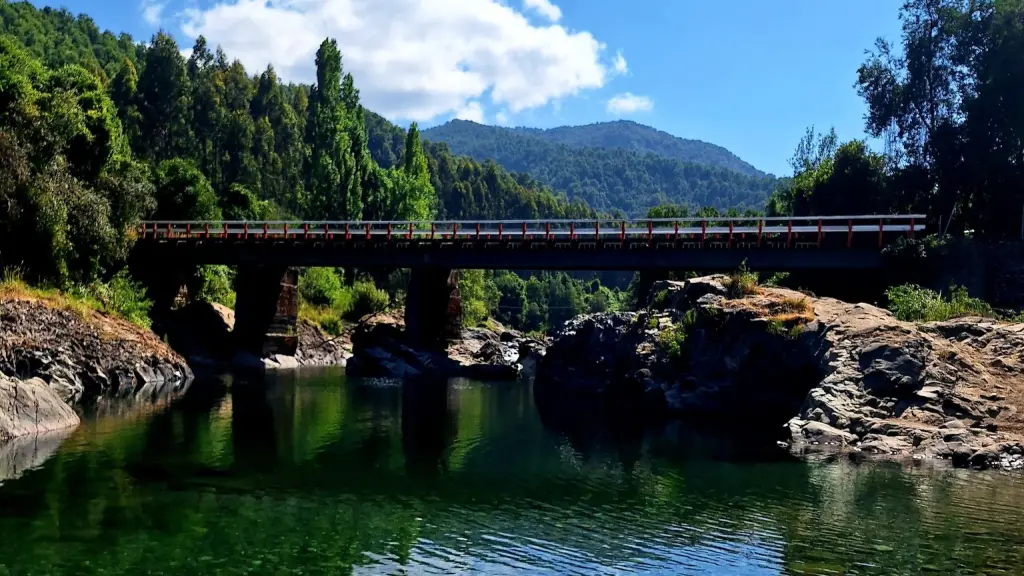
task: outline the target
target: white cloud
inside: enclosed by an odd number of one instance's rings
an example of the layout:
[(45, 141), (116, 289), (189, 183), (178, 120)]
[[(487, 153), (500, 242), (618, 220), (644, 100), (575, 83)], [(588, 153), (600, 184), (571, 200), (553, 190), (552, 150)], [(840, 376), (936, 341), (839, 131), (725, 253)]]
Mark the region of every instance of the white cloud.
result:
[(495, 122), (497, 125), (506, 126), (510, 124), (510, 119), (508, 114), (504, 111), (500, 111), (495, 114)]
[(614, 71), (618, 74), (626, 74), (628, 71), (628, 64), (621, 50), (619, 50), (616, 54), (615, 58), (613, 62), (613, 67)]
[(562, 13), (559, 7), (551, 3), (550, 0), (523, 0), (523, 4), (525, 8), (532, 10), (551, 21), (556, 22), (560, 20), (562, 16)]
[(461, 120), (466, 120), (482, 124), (485, 121), (483, 108), (480, 102), (476, 101), (471, 101), (466, 103), (463, 107), (457, 110), (454, 117)]
[(653, 101), (648, 97), (635, 95), (629, 92), (616, 95), (607, 102), (606, 109), (608, 113), (619, 115), (624, 115), (639, 112), (644, 112), (652, 110), (654, 105)]
[(160, 24), (166, 4), (166, 2), (160, 2), (156, 0), (142, 0), (140, 7), (143, 18), (146, 22), (152, 26), (157, 26)]
[[(604, 59), (605, 46), (587, 31), (571, 31), (559, 25), (533, 26), (524, 15), (501, 0), (224, 0), (205, 9), (188, 9), (183, 14), (183, 32), (191, 38), (203, 33), (211, 45), (221, 45), (230, 58), (237, 58), (254, 74), (271, 62), (285, 81), (312, 82), (315, 78), (314, 54), (324, 37), (336, 38), (342, 51), (345, 70), (353, 74), (365, 106), (392, 119), (425, 120), (461, 111), (472, 101), (489, 103), (514, 113), (543, 106), (582, 91), (601, 87), (613, 76), (614, 64)], [(539, 0), (523, 0), (538, 5)]]

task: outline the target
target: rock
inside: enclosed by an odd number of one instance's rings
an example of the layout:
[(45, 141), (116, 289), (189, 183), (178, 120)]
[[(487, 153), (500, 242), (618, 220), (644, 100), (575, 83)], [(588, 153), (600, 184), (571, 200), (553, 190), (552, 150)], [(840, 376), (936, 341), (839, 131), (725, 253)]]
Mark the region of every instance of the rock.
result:
[[(1020, 443), (1024, 421), (1015, 390), (1024, 389), (1024, 377), (1013, 367), (1024, 344), (1024, 330), (986, 319), (962, 319), (941, 323), (915, 324), (898, 321), (891, 313), (867, 304), (850, 304), (773, 287), (761, 287), (754, 293), (731, 299), (722, 275), (681, 281), (662, 281), (654, 284), (650, 311), (579, 316), (566, 323), (537, 365), (535, 393), (559, 404), (575, 403), (574, 396), (601, 397), (615, 409), (625, 391), (643, 393), (646, 410), (664, 416), (742, 422), (754, 432), (788, 422), (786, 443), (794, 452), (809, 444), (854, 444), (864, 453), (898, 457), (946, 457), (959, 466), (970, 466), (975, 452), (1011, 441)], [(1018, 455), (1001, 453), (999, 462), (1015, 462)]]
[(299, 367), (301, 365), (296, 358), (291, 356), (280, 354), (276, 354), (263, 360), (264, 366), (269, 369), (290, 369)]
[(985, 469), (993, 467), (999, 463), (1002, 451), (1000, 446), (989, 446), (975, 451), (969, 458), (970, 465), (975, 468)]
[(820, 444), (841, 445), (851, 444), (858, 438), (853, 434), (840, 430), (819, 422), (809, 422), (800, 428), (800, 433), (803, 438), (811, 442), (816, 442)]
[(14, 438), (61, 430), (77, 426), (80, 421), (78, 415), (41, 378), (32, 378), (23, 381), (0, 375), (0, 442), (5, 442)]
[(36, 434), (22, 436), (5, 441), (0, 441), (0, 485), (3, 481), (16, 479), (22, 476), (25, 472), (41, 465), (56, 453), (63, 442), (74, 430), (75, 426), (70, 426), (64, 429)]
[(150, 367), (144, 364), (141, 364), (135, 367), (135, 375), (138, 381), (143, 384), (155, 382), (163, 382), (163, 377)]
[(122, 397), (133, 394), (137, 386), (149, 382), (170, 382), (169, 390), (180, 390), (193, 376), (184, 359), (151, 332), (117, 318), (93, 312), (77, 313), (41, 300), (20, 300), (16, 298), (0, 301), (0, 316), (5, 319), (0, 325), (0, 373), (16, 376), (23, 382), (38, 376), (64, 403), (92, 403), (102, 397)]
[(521, 373), (530, 379), (536, 375), (536, 368), (546, 353), (546, 346), (541, 342), (531, 339), (524, 339), (519, 342), (518, 349), (518, 362), (521, 367)]

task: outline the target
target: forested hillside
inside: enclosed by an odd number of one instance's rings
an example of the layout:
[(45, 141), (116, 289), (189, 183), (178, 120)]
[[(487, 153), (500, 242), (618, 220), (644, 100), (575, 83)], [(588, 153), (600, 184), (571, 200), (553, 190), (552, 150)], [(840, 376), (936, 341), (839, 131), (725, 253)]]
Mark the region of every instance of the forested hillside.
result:
[[(513, 175), (495, 163), (454, 156), (444, 144), (422, 144), (415, 124), (407, 131), (362, 108), (354, 79), (342, 69), (340, 52), (334, 39), (325, 39), (316, 55), (317, 81), (311, 86), (281, 84), (272, 68), (251, 72), (198, 37), (187, 60), (173, 38), (160, 32), (144, 45), (129, 36), (100, 31), (88, 16), (75, 17), (65, 11), (0, 1), (0, 205), (0, 266), (5, 276), (53, 286), (146, 326), (149, 302), (123, 269), (141, 219), (233, 219), (298, 218), (316, 219), (543, 218), (590, 217), (595, 213), (582, 201), (571, 203), (524, 175)], [(350, 318), (388, 306), (388, 294), (364, 280), (342, 288), (340, 271), (313, 268), (300, 276), (301, 316), (331, 331), (340, 327), (339, 316)], [(561, 273), (534, 285), (532, 315), (512, 314), (518, 324), (536, 329), (550, 325), (547, 301), (557, 302), (570, 287), (574, 305), (585, 306), (592, 299), (581, 283)], [(499, 310), (494, 276), (473, 270), (461, 279), (468, 322), (478, 322)], [(205, 266), (188, 279), (190, 296), (232, 305), (232, 270), (222, 266)], [(595, 307), (613, 306), (619, 296), (606, 290), (594, 291)], [(527, 282), (510, 276), (499, 283), (519, 296)], [(381, 285), (399, 299), (404, 286), (400, 276)], [(569, 311), (557, 308), (554, 322)]]
[(570, 198), (582, 200), (598, 211), (607, 212), (621, 211), (633, 215), (641, 215), (654, 206), (667, 203), (733, 208), (761, 207), (775, 185), (775, 178), (744, 175), (735, 171), (704, 164), (685, 162), (659, 154), (612, 148), (575, 147), (555, 142), (525, 131), (482, 125), (464, 121), (454, 121), (424, 131), (424, 138), (447, 143), (455, 153), (468, 155), (477, 159), (493, 159), (509, 171), (526, 173), (553, 189), (567, 193)]
[[(3, 194), (10, 208), (1, 217), (5, 264), (22, 263), (34, 274), (57, 280), (88, 280), (116, 268), (126, 252), (125, 228), (144, 218), (256, 218), (285, 216), (348, 219), (586, 216), (592, 211), (582, 203), (570, 204), (544, 188), (526, 187), (497, 165), (453, 156), (444, 146), (422, 147), (416, 127), (403, 131), (362, 108), (354, 79), (341, 68), (341, 55), (334, 40), (325, 40), (316, 56), (317, 82), (312, 87), (281, 84), (272, 67), (254, 73), (198, 38), (187, 61), (171, 36), (157, 33), (145, 47), (128, 36), (101, 32), (87, 16), (75, 17), (63, 10), (38, 9), (25, 2), (1, 4), (0, 131), (7, 168)], [(14, 234), (37, 237), (41, 246), (53, 245), (54, 254), (21, 253), (10, 240)], [(77, 232), (89, 222), (109, 223), (88, 240)]]
[(649, 152), (687, 162), (691, 162), (733, 170), (749, 176), (764, 176), (765, 174), (739, 158), (728, 150), (720, 146), (698, 140), (679, 138), (649, 126), (626, 120), (620, 120), (577, 126), (567, 126), (545, 129), (521, 127), (512, 130), (575, 147), (597, 147), (623, 149), (639, 152)]

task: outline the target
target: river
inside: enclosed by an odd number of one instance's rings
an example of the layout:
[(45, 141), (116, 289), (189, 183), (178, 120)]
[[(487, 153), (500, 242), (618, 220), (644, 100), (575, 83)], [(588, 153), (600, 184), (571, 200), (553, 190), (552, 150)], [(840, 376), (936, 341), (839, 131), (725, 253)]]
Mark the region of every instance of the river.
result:
[(1024, 568), (1024, 477), (1007, 473), (953, 470), (931, 465), (851, 462), (848, 458), (806, 461), (669, 426), (653, 430), (586, 417), (540, 417), (527, 384), (456, 381), (443, 384), (348, 380), (338, 371), (320, 369), (247, 380), (239, 377), (196, 382), (187, 395), (165, 409), (88, 417), (46, 462), (0, 483), (0, 574), (616, 574), (1019, 574)]

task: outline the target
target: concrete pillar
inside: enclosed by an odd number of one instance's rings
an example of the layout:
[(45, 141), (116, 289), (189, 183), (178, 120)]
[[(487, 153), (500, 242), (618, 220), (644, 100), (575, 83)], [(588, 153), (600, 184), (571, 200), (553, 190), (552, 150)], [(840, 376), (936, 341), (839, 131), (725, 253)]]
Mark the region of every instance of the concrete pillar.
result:
[(426, 348), (445, 349), (447, 339), (457, 335), (461, 329), (461, 301), (458, 289), (458, 276), (456, 271), (440, 268), (420, 268), (411, 270), (406, 300), (405, 320), (408, 339), (412, 344)]
[(294, 355), (297, 349), (298, 339), (296, 326), (298, 310), (297, 273), (295, 269), (276, 266), (248, 265), (239, 267), (236, 279), (236, 297), (234, 334), (237, 346), (241, 349), (264, 357), (276, 354)]

